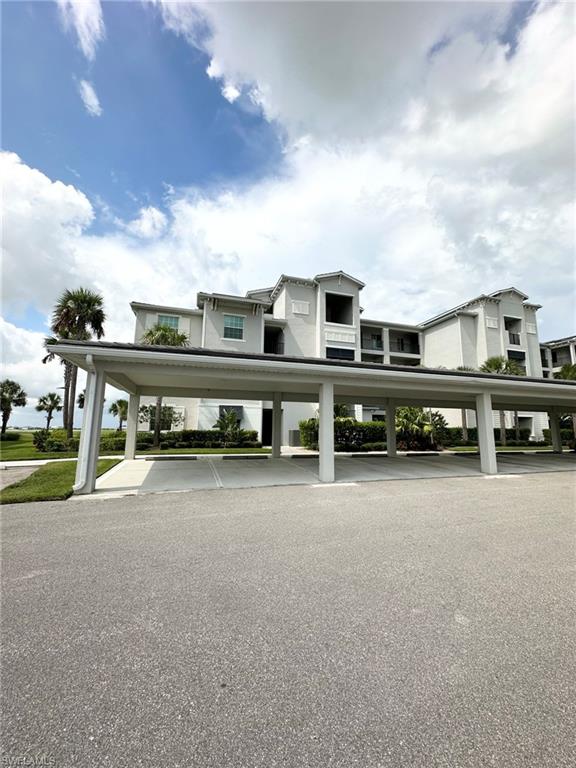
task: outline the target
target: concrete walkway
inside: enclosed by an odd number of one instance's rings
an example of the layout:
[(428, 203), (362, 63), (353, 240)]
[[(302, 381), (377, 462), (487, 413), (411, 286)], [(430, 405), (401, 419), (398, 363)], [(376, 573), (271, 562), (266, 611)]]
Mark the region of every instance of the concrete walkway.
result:
[[(255, 455), (249, 458), (203, 456), (183, 458), (143, 459), (124, 461), (98, 479), (94, 496), (87, 498), (172, 491), (245, 488), (287, 485), (318, 484), (318, 459), (314, 457), (291, 456), (278, 459)], [(458, 455), (399, 456), (395, 458), (379, 455), (360, 454), (355, 456), (336, 456), (336, 483), (347, 483), (380, 480), (426, 479), (474, 476), (481, 475), (479, 457), (462, 454)], [(576, 471), (576, 456), (572, 453), (563, 455), (547, 454), (536, 455), (518, 454), (498, 454), (499, 477), (527, 473)]]

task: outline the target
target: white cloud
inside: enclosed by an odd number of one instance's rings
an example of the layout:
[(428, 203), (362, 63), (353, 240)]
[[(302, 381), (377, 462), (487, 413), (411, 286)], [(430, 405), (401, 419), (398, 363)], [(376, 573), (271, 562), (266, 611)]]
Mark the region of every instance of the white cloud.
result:
[(226, 84), (221, 91), (225, 99), (232, 103), (238, 99), (241, 94), (240, 90), (231, 84)]
[(94, 59), (98, 44), (104, 37), (105, 31), (100, 0), (57, 0), (60, 13), (65, 29), (75, 31), (79, 46), (85, 56), (89, 61)]
[(152, 206), (140, 208), (138, 217), (130, 222), (124, 225), (125, 230), (139, 238), (148, 239), (157, 238), (165, 232), (167, 225), (167, 217), (163, 212)]
[(89, 81), (83, 80), (78, 81), (78, 90), (86, 111), (93, 117), (100, 117), (103, 111), (93, 85)]

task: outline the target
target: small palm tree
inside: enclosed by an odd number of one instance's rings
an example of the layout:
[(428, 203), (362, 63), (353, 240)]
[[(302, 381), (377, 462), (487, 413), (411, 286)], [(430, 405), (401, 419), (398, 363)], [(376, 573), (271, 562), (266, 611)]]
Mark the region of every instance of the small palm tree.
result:
[(119, 422), (118, 431), (121, 432), (123, 424), (127, 419), (128, 407), (128, 401), (124, 399), (119, 399), (112, 403), (109, 408), (109, 413), (118, 418)]
[(18, 383), (12, 380), (6, 379), (0, 383), (0, 408), (2, 416), (1, 434), (5, 434), (7, 426), (13, 407), (22, 407), (26, 405), (27, 401), (27, 397), (26, 393)]
[[(564, 365), (554, 374), (554, 378), (558, 379), (567, 380), (576, 380), (576, 364), (572, 364), (569, 363)], [(575, 437), (576, 437), (576, 413), (572, 413), (572, 424)]]
[(56, 393), (50, 392), (39, 398), (35, 409), (39, 412), (46, 412), (46, 430), (49, 430), (51, 421), (53, 417), (53, 413), (62, 411), (63, 408), (61, 396)]
[(224, 436), (224, 444), (228, 446), (238, 441), (240, 429), (240, 423), (237, 414), (232, 410), (224, 409), (220, 415), (218, 421), (215, 423), (213, 428), (217, 429), (223, 432)]
[[(487, 359), (479, 369), (484, 372), (502, 375), (511, 375), (520, 376), (524, 374), (523, 370), (516, 361), (507, 358), (503, 356), (494, 356)], [(500, 410), (499, 414), (500, 424), (500, 440), (502, 445), (506, 446), (506, 435), (505, 412)], [(514, 419), (517, 441), (520, 441), (518, 412), (514, 411)]]
[[(158, 323), (154, 326), (145, 332), (142, 338), (142, 343), (146, 345), (157, 346), (182, 347), (187, 345), (188, 341), (188, 337), (185, 333), (181, 333), (169, 326)], [(162, 408), (162, 396), (158, 396), (156, 400), (156, 410), (154, 424), (154, 433), (153, 448), (159, 448), (160, 443), (160, 439)]]

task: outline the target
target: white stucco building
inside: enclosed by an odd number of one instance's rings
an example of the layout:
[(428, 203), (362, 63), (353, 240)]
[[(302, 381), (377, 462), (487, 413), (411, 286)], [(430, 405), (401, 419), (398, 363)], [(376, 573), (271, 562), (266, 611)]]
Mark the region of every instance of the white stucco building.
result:
[[(364, 317), (360, 298), (364, 282), (339, 270), (306, 278), (282, 275), (273, 287), (248, 291), (245, 296), (199, 292), (194, 309), (132, 302), (131, 306), (136, 318), (134, 342), (139, 344), (145, 331), (158, 323), (169, 325), (188, 335), (189, 347), (295, 358), (316, 358), (393, 366), (421, 366), (434, 369), (479, 368), (487, 358), (498, 355), (515, 360), (529, 377), (540, 378), (555, 370), (555, 364), (565, 357), (565, 346), (573, 363), (576, 356), (574, 338), (540, 345), (536, 313), (541, 305), (530, 303), (525, 294), (513, 287), (479, 296), (416, 325), (401, 324)], [(272, 432), (272, 403), (267, 401), (168, 397), (163, 400), (182, 415), (182, 428), (211, 429), (223, 407), (235, 407), (243, 428), (257, 430), (264, 444), (270, 444)], [(282, 444), (296, 444), (299, 420), (314, 415), (318, 406), (314, 403), (285, 402), (283, 409)], [(520, 411), (520, 427), (529, 428), (533, 439), (540, 439), (547, 424), (547, 414)], [(383, 406), (359, 403), (353, 406), (357, 418), (367, 420), (380, 417), (384, 412)], [(456, 426), (462, 422), (459, 410), (442, 409), (449, 423)], [(470, 425), (475, 425), (475, 413), (472, 409), (468, 415)], [(142, 403), (152, 402), (152, 398), (143, 398)]]

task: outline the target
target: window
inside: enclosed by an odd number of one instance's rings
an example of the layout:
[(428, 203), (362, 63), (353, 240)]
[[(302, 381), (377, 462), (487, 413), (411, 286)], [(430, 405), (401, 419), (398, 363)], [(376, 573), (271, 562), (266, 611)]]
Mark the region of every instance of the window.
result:
[(178, 330), (179, 326), (179, 316), (163, 315), (158, 315), (158, 324), (164, 326), (177, 330)]
[(235, 414), (237, 419), (238, 425), (240, 425), (243, 417), (243, 406), (239, 405), (219, 405), (219, 419), (227, 412), (231, 412)]
[(325, 322), (349, 325), (354, 325), (353, 312), (353, 297), (341, 294), (335, 294), (326, 292), (325, 297), (326, 306), (325, 315)]
[(326, 347), (326, 357), (330, 359), (351, 360), (355, 360), (355, 350), (353, 349), (338, 348), (332, 347)]
[(224, 315), (224, 326), (223, 337), (229, 339), (237, 339), (242, 340), (244, 335), (244, 317), (236, 315)]
[(293, 314), (309, 315), (309, 301), (300, 301), (292, 300), (292, 310)]

